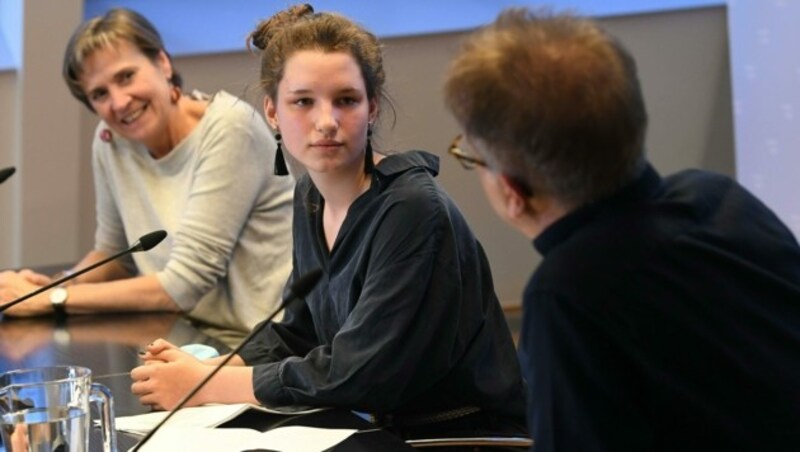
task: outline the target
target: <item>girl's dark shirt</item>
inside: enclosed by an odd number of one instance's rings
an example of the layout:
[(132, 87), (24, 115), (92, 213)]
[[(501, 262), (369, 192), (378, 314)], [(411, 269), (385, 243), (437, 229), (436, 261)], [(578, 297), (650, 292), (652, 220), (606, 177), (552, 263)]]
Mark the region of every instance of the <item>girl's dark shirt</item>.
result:
[(352, 204), (330, 252), (326, 245), (322, 225), (323, 198), (306, 176), (298, 183), (295, 195), (293, 279), (317, 267), (324, 271), (323, 279), (304, 301), (291, 304), (280, 323), (270, 325), (240, 354), (248, 365), (254, 366), (255, 397), (267, 405), (300, 405), (340, 407), (380, 414), (422, 414), (472, 406), (518, 419), (524, 418), (524, 387), (512, 339), (493, 288), (491, 273), (485, 254), (458, 209), (433, 178), (438, 173), (438, 158), (425, 152), (413, 151), (385, 157), (373, 170), (371, 187)]

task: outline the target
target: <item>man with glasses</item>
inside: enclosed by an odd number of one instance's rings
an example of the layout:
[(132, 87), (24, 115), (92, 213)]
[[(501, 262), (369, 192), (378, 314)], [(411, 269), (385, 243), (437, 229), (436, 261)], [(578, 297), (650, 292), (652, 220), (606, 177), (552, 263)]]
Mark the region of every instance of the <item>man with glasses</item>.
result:
[(663, 179), (647, 161), (643, 152), (647, 117), (633, 58), (621, 44), (592, 21), (569, 15), (508, 9), (492, 24), (470, 36), (448, 72), (445, 89), (447, 105), (464, 131), (464, 139), (457, 138), (448, 151), (466, 167), (476, 169), (485, 193), (497, 214), (528, 237), (545, 259), (526, 285), (520, 357), (530, 388), (528, 419), (536, 450), (800, 450), (800, 248), (792, 234), (766, 206), (728, 177), (690, 170)]

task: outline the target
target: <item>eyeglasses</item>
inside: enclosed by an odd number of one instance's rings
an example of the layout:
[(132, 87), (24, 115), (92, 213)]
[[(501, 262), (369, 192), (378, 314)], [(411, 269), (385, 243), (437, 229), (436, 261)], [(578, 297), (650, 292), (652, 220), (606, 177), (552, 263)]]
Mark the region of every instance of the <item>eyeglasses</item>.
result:
[(459, 147), (460, 144), (463, 138), (463, 134), (458, 134), (452, 141), (448, 149), (448, 153), (454, 157), (461, 164), (464, 169), (471, 170), (479, 166), (486, 168), (488, 166), (486, 161), (477, 157), (468, 154)]
[[(448, 149), (448, 153), (454, 157), (461, 164), (464, 169), (471, 170), (479, 166), (484, 168), (488, 168), (488, 165), (486, 161), (478, 157), (473, 156), (462, 150), (459, 146), (463, 138), (463, 134), (458, 134), (452, 141)], [(516, 178), (509, 177), (508, 181), (511, 181), (519, 193), (526, 197), (531, 197), (533, 192), (526, 183)]]

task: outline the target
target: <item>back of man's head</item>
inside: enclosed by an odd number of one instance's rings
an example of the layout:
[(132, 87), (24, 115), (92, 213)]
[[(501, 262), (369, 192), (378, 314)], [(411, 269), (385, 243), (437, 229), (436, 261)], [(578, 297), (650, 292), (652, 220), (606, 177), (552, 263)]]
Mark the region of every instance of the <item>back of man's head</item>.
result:
[(550, 195), (567, 205), (578, 206), (610, 194), (634, 178), (643, 161), (643, 146), (647, 117), (633, 58), (621, 44), (592, 21), (567, 14), (556, 14), (511, 8), (503, 12), (494, 23), (472, 35), (454, 61), (448, 74), (445, 89), (446, 103), (470, 138), (481, 143), (484, 156), (495, 169), (527, 185), (535, 193)]

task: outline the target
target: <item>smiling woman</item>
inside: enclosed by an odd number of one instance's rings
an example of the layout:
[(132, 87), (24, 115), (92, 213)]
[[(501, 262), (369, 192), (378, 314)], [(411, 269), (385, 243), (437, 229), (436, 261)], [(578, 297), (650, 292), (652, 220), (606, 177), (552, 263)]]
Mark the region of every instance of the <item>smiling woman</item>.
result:
[[(276, 178), (266, 170), (274, 158), (275, 144), (263, 119), (246, 103), (222, 91), (209, 96), (202, 93), (183, 94), (181, 79), (155, 27), (142, 16), (130, 10), (114, 9), (81, 25), (72, 35), (64, 55), (63, 75), (72, 95), (100, 117), (92, 152), (97, 205), (97, 226), (94, 249), (76, 266), (83, 267), (102, 260), (149, 231), (161, 229), (170, 233), (165, 243), (130, 260), (114, 263), (76, 278), (75, 283), (57, 291), (68, 313), (146, 310), (183, 311), (231, 345), (241, 339), (259, 319), (276, 306), (291, 266), (291, 208), (292, 178)], [(7, 273), (0, 280), (1, 297), (15, 298), (51, 281), (49, 277), (31, 272)], [(8, 316), (52, 314), (55, 298), (47, 292), (7, 311)]]
[(126, 139), (143, 143), (156, 159), (163, 157), (196, 126), (205, 111), (207, 102), (187, 97), (184, 109), (171, 107), (178, 101), (180, 90), (171, 83), (173, 71), (171, 62), (164, 52), (159, 52), (154, 60), (149, 59), (132, 44), (126, 41), (122, 41), (114, 46), (106, 46), (90, 54), (85, 58), (79, 81), (91, 107), (106, 124)]

